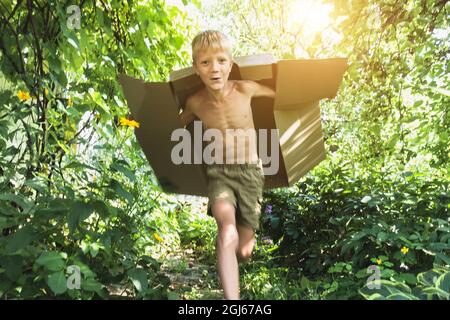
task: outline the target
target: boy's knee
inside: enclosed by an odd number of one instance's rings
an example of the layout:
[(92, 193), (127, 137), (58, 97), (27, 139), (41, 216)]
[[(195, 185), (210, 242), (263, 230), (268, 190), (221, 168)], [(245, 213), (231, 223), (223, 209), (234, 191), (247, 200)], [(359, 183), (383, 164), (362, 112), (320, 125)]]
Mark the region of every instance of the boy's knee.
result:
[(233, 244), (237, 244), (239, 240), (239, 236), (237, 230), (235, 226), (231, 224), (219, 227), (217, 239), (222, 245), (227, 246)]
[(237, 252), (237, 257), (240, 262), (243, 262), (249, 259), (252, 255), (252, 248), (239, 248)]
[(212, 205), (212, 210), (213, 214), (216, 218), (216, 219), (221, 217), (228, 216), (234, 213), (235, 209), (233, 204), (228, 200), (224, 199), (217, 199)]
[(250, 258), (251, 258), (256, 241), (254, 237), (252, 240), (244, 244), (240, 244), (240, 245), (238, 248), (236, 253), (239, 260), (241, 262), (248, 260)]

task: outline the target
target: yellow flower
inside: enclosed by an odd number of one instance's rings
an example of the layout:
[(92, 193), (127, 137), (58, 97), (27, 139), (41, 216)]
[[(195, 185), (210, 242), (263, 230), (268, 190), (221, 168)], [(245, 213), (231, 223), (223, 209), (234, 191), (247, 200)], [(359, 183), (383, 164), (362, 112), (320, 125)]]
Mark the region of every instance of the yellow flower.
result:
[(45, 95), (46, 96), (47, 96), (49, 92), (47, 88), (46, 87), (44, 91)]
[(135, 127), (139, 128), (140, 125), (139, 122), (137, 122), (133, 120), (129, 120), (125, 118), (121, 117), (123, 118), (120, 118), (120, 125), (127, 126)]
[(382, 264), (382, 260), (381, 259), (377, 259), (376, 262), (379, 266), (380, 265)]
[(154, 235), (154, 237), (158, 242), (162, 242), (164, 240), (157, 234), (159, 233), (154, 232), (153, 237)]
[(134, 127), (139, 128), (140, 124), (140, 123), (134, 120), (130, 120), (132, 121), (129, 121), (129, 126), (130, 126)]
[(401, 252), (405, 255), (409, 252), (409, 248), (408, 248), (404, 246), (403, 246), (401, 250)]
[(73, 101), (71, 97), (69, 97), (67, 101), (67, 105), (70, 106), (74, 105), (73, 104)]
[(124, 126), (128, 124), (129, 120), (128, 120), (125, 118), (120, 118), (119, 122), (120, 120), (120, 125)]
[(30, 94), (27, 92), (19, 90), (18, 94), (17, 92), (18, 99), (22, 101), (26, 101), (26, 100), (30, 99)]

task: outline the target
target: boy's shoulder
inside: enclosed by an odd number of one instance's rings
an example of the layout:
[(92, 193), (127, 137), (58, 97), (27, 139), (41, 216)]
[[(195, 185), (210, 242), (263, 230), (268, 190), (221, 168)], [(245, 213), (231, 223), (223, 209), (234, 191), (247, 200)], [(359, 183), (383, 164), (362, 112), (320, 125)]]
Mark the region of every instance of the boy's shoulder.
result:
[(236, 86), (237, 90), (244, 94), (251, 94), (252, 91), (253, 93), (255, 86), (259, 85), (255, 82), (256, 81), (251, 80), (235, 80), (236, 82)]
[(255, 82), (251, 80), (233, 80), (235, 81), (237, 86), (244, 89), (249, 88), (247, 87), (252, 86), (257, 82)]

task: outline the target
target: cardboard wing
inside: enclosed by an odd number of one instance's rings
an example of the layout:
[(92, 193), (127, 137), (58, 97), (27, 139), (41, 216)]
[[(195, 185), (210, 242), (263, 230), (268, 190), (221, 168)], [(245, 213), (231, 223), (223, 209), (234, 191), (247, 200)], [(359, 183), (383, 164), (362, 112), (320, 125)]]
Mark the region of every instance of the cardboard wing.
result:
[(140, 123), (140, 127), (135, 130), (135, 134), (138, 141), (163, 190), (167, 192), (181, 193), (197, 195), (203, 194), (206, 189), (206, 179), (203, 172), (202, 165), (196, 164), (174, 164), (171, 158), (171, 152), (176, 143), (171, 141), (171, 136), (173, 131), (181, 126), (178, 117), (178, 104), (174, 95), (172, 87), (170, 83), (147, 83), (137, 79), (124, 75), (119, 75), (119, 79), (133, 119)]
[(325, 159), (325, 152), (321, 122), (319, 100), (325, 98), (335, 98), (344, 73), (348, 67), (346, 58), (334, 58), (332, 59), (296, 60), (282, 60), (277, 62), (276, 93), (274, 104), (274, 115), (276, 126), (279, 130), (279, 140), (287, 181), (282, 186), (290, 185), (294, 183), (323, 160)]
[[(275, 99), (261, 97), (252, 99), (251, 105), (256, 129), (278, 129), (278, 169), (276, 174), (266, 175), (265, 189), (290, 186), (325, 158), (325, 153), (320, 114), (319, 99), (332, 98), (336, 95), (344, 73), (348, 67), (346, 58), (321, 59), (277, 60), (272, 55), (262, 54), (235, 58), (230, 76), (231, 80), (252, 80), (276, 88)], [(178, 117), (180, 107), (183, 106), (187, 97), (203, 87), (201, 80), (194, 72), (191, 67), (172, 72), (169, 82), (146, 82), (121, 74), (119, 79), (133, 119), (140, 122), (140, 128), (135, 129), (136, 136), (163, 190), (167, 192), (193, 195), (206, 196), (206, 183), (205, 168), (201, 161), (201, 150), (195, 146), (194, 136), (202, 133), (191, 123), (187, 127), (191, 143), (192, 164), (175, 164), (171, 159), (171, 151), (180, 141), (172, 141), (171, 137), (174, 130), (181, 127)], [(269, 133), (265, 138), (266, 145), (271, 146), (272, 139)]]

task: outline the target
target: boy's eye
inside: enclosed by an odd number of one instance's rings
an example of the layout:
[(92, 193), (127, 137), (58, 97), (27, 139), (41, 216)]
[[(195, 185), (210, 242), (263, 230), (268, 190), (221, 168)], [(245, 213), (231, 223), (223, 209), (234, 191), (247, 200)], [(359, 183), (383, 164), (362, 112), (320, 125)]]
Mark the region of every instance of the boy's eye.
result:
[(200, 63), (206, 65), (208, 62), (209, 61), (203, 61)]

